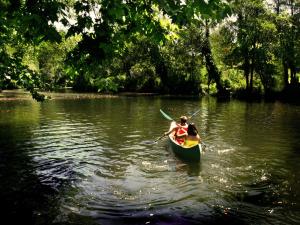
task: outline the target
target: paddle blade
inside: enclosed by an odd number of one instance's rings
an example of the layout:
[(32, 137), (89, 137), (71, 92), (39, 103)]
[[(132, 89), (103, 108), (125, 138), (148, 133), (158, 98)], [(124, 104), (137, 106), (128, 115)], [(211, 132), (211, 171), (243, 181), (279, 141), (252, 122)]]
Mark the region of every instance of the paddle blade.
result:
[(173, 119), (168, 115), (164, 112), (163, 113), (162, 109), (160, 109), (161, 114), (167, 119), (171, 121), (173, 121)]

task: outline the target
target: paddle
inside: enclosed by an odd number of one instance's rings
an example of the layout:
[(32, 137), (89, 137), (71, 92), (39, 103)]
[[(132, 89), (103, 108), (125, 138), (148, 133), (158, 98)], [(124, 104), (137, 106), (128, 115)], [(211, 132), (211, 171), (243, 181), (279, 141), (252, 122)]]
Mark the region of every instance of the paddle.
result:
[[(161, 109), (160, 110), (160, 111), (164, 118), (165, 118), (170, 121), (176, 121), (172, 118)], [(154, 143), (156, 143), (165, 136), (166, 136), (164, 133), (163, 135), (156, 139)]]
[(166, 135), (164, 134), (158, 138), (153, 142), (156, 143), (160, 140)]
[(174, 119), (173, 119), (168, 115), (164, 112), (163, 112), (161, 108), (160, 111), (165, 118), (171, 121), (174, 121)]
[(190, 119), (194, 116), (199, 112), (200, 112), (201, 109), (200, 109), (195, 112), (189, 117), (188, 118)]
[[(167, 120), (172, 121), (176, 121), (172, 118), (161, 109), (160, 110), (161, 113)], [(156, 139), (155, 142), (156, 143), (165, 136), (166, 136), (164, 133), (163, 135)], [(200, 110), (198, 110), (198, 111), (192, 114), (190, 118), (198, 113)]]
[[(174, 119), (172, 118), (161, 109), (160, 110), (161, 114), (167, 119), (171, 121), (174, 121)], [(200, 109), (195, 112), (189, 117), (188, 118), (190, 119), (194, 116), (199, 113), (201, 109)]]
[[(165, 117), (164, 118), (168, 119), (166, 120), (174, 121), (169, 115), (162, 111), (164, 110), (160, 109), (161, 114)], [(165, 133), (159, 137), (153, 142), (149, 142), (149, 143), (154, 144), (156, 143), (164, 137), (166, 136)]]
[[(161, 109), (160, 110), (161, 114), (167, 119), (171, 121), (174, 121), (174, 119), (173, 119)], [(200, 109), (195, 112), (189, 117), (188, 118), (190, 119), (201, 111), (201, 109)], [(155, 143), (157, 143), (158, 140), (162, 139), (165, 135), (164, 133), (163, 135), (156, 139)], [(201, 140), (201, 144), (203, 144), (204, 148), (206, 148), (206, 144), (202, 141)]]
[(155, 140), (153, 141), (148, 140), (150, 141), (144, 141), (141, 143), (149, 145), (157, 144), (159, 140), (160, 140), (166, 136), (165, 134), (162, 135)]

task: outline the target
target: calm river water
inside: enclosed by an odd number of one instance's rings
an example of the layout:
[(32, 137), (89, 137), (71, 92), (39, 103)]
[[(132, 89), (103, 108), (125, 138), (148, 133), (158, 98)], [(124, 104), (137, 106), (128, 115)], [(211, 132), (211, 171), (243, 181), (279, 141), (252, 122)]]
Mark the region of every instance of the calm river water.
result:
[[(1, 224), (19, 222), (33, 224), (164, 224), (286, 224), (300, 224), (300, 106), (277, 102), (269, 103), (248, 103), (236, 101), (218, 102), (213, 98), (191, 99), (178, 99), (155, 96), (131, 97), (125, 96), (102, 98), (96, 95), (63, 94), (43, 103), (37, 103), (20, 92), (15, 100), (15, 93), (5, 92), (0, 94), (0, 206)], [(176, 119), (183, 114), (191, 114), (200, 109), (199, 113), (193, 118), (207, 147), (203, 153), (200, 164), (186, 164), (171, 153), (165, 138), (156, 144), (150, 144), (168, 129), (170, 123), (159, 113), (160, 108)]]

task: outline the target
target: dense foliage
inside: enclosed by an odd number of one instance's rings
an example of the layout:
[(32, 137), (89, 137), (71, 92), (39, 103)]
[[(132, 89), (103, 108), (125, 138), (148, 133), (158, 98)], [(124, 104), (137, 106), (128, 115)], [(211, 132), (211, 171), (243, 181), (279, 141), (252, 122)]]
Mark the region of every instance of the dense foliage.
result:
[(152, 92), (198, 95), (204, 93), (216, 93), (221, 96), (237, 95), (249, 98), (262, 95), (273, 96), (280, 94), (290, 98), (299, 94), (300, 44), (300, 2), (295, 0), (275, 0), (271, 1), (255, 0), (235, 0), (226, 2), (219, 0), (189, 0), (185, 1), (169, 0), (138, 1), (126, 0), (86, 0), (82, 1), (38, 0), (16, 1), (0, 0), (0, 89), (23, 87), (30, 90), (36, 100), (42, 100), (43, 96), (38, 94), (37, 90), (51, 90), (68, 86), (78, 91), (92, 91), (113, 93), (123, 91)]

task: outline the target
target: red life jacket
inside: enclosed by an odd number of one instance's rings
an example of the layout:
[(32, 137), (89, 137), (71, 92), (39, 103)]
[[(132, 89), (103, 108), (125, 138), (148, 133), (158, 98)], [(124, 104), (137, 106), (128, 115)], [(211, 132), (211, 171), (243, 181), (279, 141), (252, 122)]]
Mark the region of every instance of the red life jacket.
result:
[[(186, 133), (188, 128), (186, 127), (179, 127), (176, 132), (176, 135), (180, 135)], [(183, 144), (184, 142), (184, 138), (180, 137), (181, 138), (177, 137), (176, 138), (175, 140), (180, 144)]]

